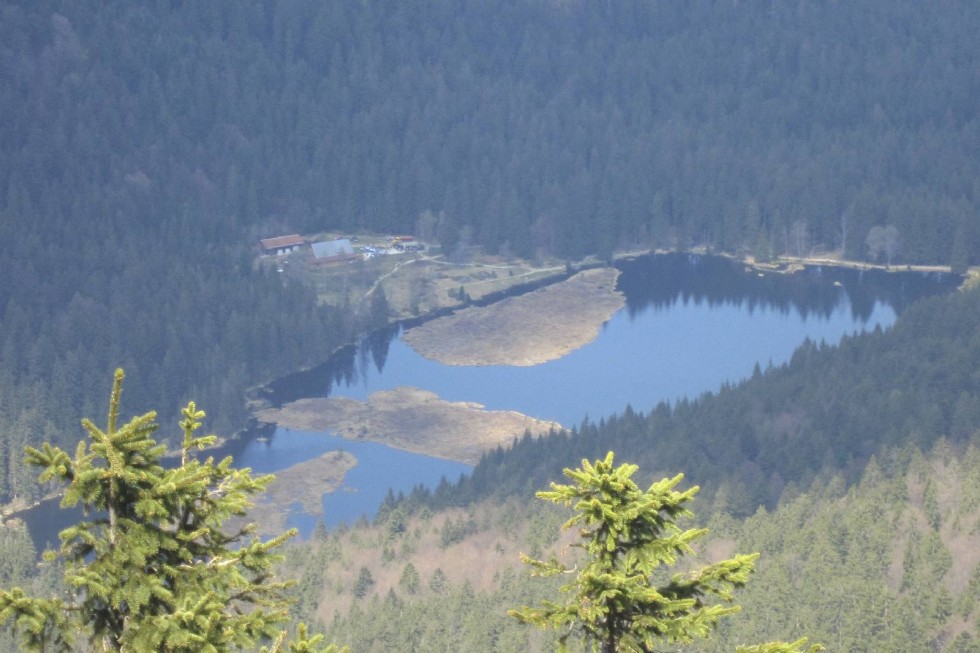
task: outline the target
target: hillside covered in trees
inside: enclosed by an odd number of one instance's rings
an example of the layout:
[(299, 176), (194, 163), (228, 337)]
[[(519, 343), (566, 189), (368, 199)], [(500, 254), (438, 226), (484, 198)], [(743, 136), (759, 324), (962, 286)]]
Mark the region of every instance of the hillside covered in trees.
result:
[[(442, 216), (437, 233), (446, 245), (469, 243), (532, 255), (538, 250), (571, 257), (636, 244), (704, 245), (763, 253), (841, 248), (849, 257), (885, 256), (884, 244), (866, 240), (873, 226), (896, 228), (895, 261), (919, 263), (977, 262), (976, 62), (977, 7), (966, 2), (935, 9), (913, 1), (842, 3), (591, 3), (512, 0), (484, 5), (443, 2), (326, 2), (102, 3), (96, 11), (67, 2), (4, 2), (3, 18), (5, 112), (2, 131), (4, 208), (11, 217), (70, 215), (90, 229), (95, 215), (120, 239), (137, 224), (167, 225), (170, 237), (193, 236), (219, 248), (246, 233), (268, 235), (282, 228), (313, 232), (324, 227), (410, 232), (423, 210)], [(190, 220), (196, 229), (183, 233), (173, 228)]]
[(566, 564), (576, 556), (558, 530), (570, 513), (530, 499), (534, 492), (561, 478), (561, 467), (573, 467), (607, 447), (640, 464), (646, 483), (684, 468), (688, 484), (702, 486), (694, 510), (712, 537), (697, 553), (708, 562), (736, 551), (761, 551), (758, 571), (742, 595), (744, 614), (722, 626), (709, 643), (699, 643), (696, 650), (731, 651), (738, 644), (803, 634), (835, 651), (977, 651), (980, 574), (980, 518), (977, 470), (980, 439), (979, 332), (980, 288), (922, 301), (901, 316), (893, 328), (850, 337), (838, 347), (803, 345), (788, 364), (759, 372), (750, 380), (672, 407), (664, 405), (645, 415), (628, 410), (613, 418), (541, 439), (524, 437), (512, 448), (487, 455), (467, 480), (403, 498), (391, 497), (372, 524), (316, 534), (291, 560), (300, 579), (298, 615), (325, 624), (332, 639), (360, 650), (443, 650), (552, 651), (552, 636), (520, 627), (505, 615), (508, 608), (554, 597), (563, 579), (531, 578), (518, 562), (519, 551), (541, 559), (555, 552)]
[[(518, 553), (572, 555), (558, 531), (568, 512), (530, 499), (528, 494), (559, 478), (559, 468), (608, 444), (645, 463), (642, 476), (650, 481), (679, 466), (690, 470), (684, 483), (703, 486), (694, 509), (712, 534), (697, 555), (708, 562), (736, 551), (762, 551), (757, 573), (739, 598), (745, 613), (727, 623), (700, 650), (731, 650), (736, 644), (804, 634), (836, 651), (976, 651), (980, 559), (977, 460), (980, 389), (976, 387), (980, 347), (976, 329), (980, 288), (925, 300), (904, 313), (893, 328), (852, 337), (840, 347), (803, 346), (788, 364), (757, 373), (752, 379), (671, 408), (664, 406), (645, 416), (628, 410), (621, 416), (559, 436), (521, 440), (514, 449), (486, 456), (468, 482), (399, 501), (393, 496), (374, 521), (329, 533), (322, 529), (290, 551), (288, 573), (297, 578), (295, 617), (319, 623), (332, 640), (355, 649), (550, 651), (552, 636), (518, 625), (505, 610), (554, 596), (560, 580), (531, 579), (518, 561)], [(32, 573), (33, 550), (23, 529), (0, 529), (6, 551), (0, 583), (30, 583), (43, 588), (52, 580)], [(808, 453), (816, 446), (835, 447), (835, 455), (815, 458)], [(745, 433), (755, 432), (763, 444), (747, 448)]]
[[(735, 552), (761, 551), (757, 572), (737, 598), (744, 611), (723, 624), (715, 635), (688, 650), (734, 652), (736, 645), (804, 634), (830, 651), (974, 653), (978, 648), (977, 621), (980, 602), (978, 450), (975, 445), (965, 448), (943, 441), (925, 454), (911, 447), (890, 450), (873, 459), (851, 485), (829, 472), (802, 493), (787, 497), (772, 511), (761, 508), (748, 518), (735, 519), (724, 513), (711, 514), (700, 500), (694, 502), (699, 524), (710, 528), (709, 541), (697, 549), (701, 564)], [(326, 621), (328, 636), (359, 651), (401, 650), (552, 651), (554, 635), (523, 627), (505, 614), (517, 605), (561, 597), (556, 589), (564, 579), (531, 578), (517, 560), (516, 551), (572, 556), (558, 529), (571, 512), (514, 500), (493, 500), (473, 505), (469, 510), (426, 513), (407, 519), (396, 513), (372, 526), (319, 536), (296, 555), (301, 615)]]
[(917, 2), (807, 3), (566, 3), (520, 0), (483, 5), (440, 2), (325, 2), (101, 3), (96, 9), (69, 2), (4, 2), (0, 7), (0, 351), (0, 416), (6, 444), (0, 489), (9, 498), (25, 484), (12, 463), (22, 444), (53, 436), (98, 404), (97, 381), (121, 364), (134, 376), (130, 395), (141, 405), (180, 405), (187, 392), (209, 405), (224, 431), (240, 427), (243, 389), (320, 359), (358, 326), (342, 309), (316, 309), (304, 288), (289, 288), (250, 270), (257, 237), (329, 229), (412, 232), (418, 226), (451, 253), (472, 245), (529, 256), (575, 257), (627, 247), (703, 245), (761, 256), (839, 248), (849, 257), (920, 263), (976, 264), (978, 247), (976, 78), (978, 7), (963, 2), (936, 9)]
[[(128, 405), (133, 412), (182, 406), (191, 398), (209, 410), (207, 429), (230, 434), (245, 426), (245, 389), (318, 362), (372, 324), (348, 305), (318, 306), (312, 288), (254, 266), (258, 238), (324, 230), (414, 233), (440, 245), (444, 255), (464, 256), (473, 249), (537, 259), (571, 260), (628, 249), (701, 247), (764, 259), (832, 250), (847, 258), (891, 264), (943, 264), (959, 271), (980, 263), (980, 122), (977, 117), (980, 4), (903, 0), (821, 3), (504, 0), (490, 3), (349, 1), (102, 2), (95, 6), (60, 0), (0, 0), (0, 500), (33, 499), (40, 491), (22, 460), (23, 448), (46, 440), (71, 449), (80, 417), (101, 414), (104, 379), (118, 366), (129, 372)], [(735, 515), (720, 532), (786, 559), (759, 571), (794, 582), (815, 578), (865, 544), (894, 563), (862, 588), (860, 606), (887, 607), (892, 621), (849, 622), (840, 601), (785, 603), (746, 629), (813, 619), (813, 636), (840, 650), (860, 650), (858, 632), (887, 633), (920, 619), (904, 650), (976, 650), (976, 575), (961, 552), (976, 529), (972, 476), (954, 461), (976, 437), (980, 416), (977, 293), (913, 305), (891, 331), (846, 339), (838, 348), (805, 344), (786, 367), (760, 371), (745, 384), (642, 414), (627, 408), (615, 418), (488, 455), (469, 479), (389, 505), (377, 527), (397, 511), (422, 538), (427, 527), (446, 530), (446, 551), (498, 518), (478, 507), (495, 500), (514, 507), (569, 466), (612, 449), (653, 476), (684, 472), (703, 487), (701, 514)], [(395, 642), (409, 630), (364, 635), (365, 623), (396, 626), (386, 609), (433, 630), (429, 643), (469, 632), (487, 650), (522, 650), (536, 636), (487, 627), (486, 588), (427, 570), (414, 581), (399, 557), (413, 545), (403, 534), (345, 612), (333, 631), (352, 642)], [(803, 569), (809, 559), (776, 535), (835, 515), (833, 506), (916, 526), (906, 540), (865, 539), (856, 526), (813, 541), (826, 566)], [(321, 598), (350, 595), (353, 580), (295, 563), (304, 589), (299, 610), (331, 621)], [(21, 531), (3, 528), (3, 580), (22, 578), (34, 557)], [(299, 559), (339, 559), (377, 534), (359, 530), (314, 541)], [(406, 589), (371, 598), (397, 560), (406, 585), (443, 603), (409, 603)], [(531, 600), (512, 569), (494, 581), (510, 607)], [(559, 520), (539, 511), (527, 542), (544, 551)], [(943, 577), (945, 592), (911, 600), (931, 577)], [(926, 465), (908, 447), (932, 451)]]

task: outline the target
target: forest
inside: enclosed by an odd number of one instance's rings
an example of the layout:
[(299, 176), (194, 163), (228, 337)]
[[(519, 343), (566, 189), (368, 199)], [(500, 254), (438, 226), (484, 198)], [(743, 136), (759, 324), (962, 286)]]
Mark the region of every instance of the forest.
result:
[[(207, 408), (207, 430), (232, 436), (247, 426), (246, 391), (315, 364), (379, 323), (350, 304), (318, 305), (313, 288), (256, 264), (258, 239), (290, 233), (359, 232), (423, 234), (452, 257), (475, 251), (538, 260), (611, 259), (621, 251), (704, 249), (759, 260), (829, 254), (885, 266), (942, 265), (960, 273), (980, 263), (980, 123), (977, 117), (980, 4), (904, 0), (812, 3), (502, 0), (498, 2), (306, 0), (124, 1), (0, 0), (0, 500), (7, 505), (30, 503), (45, 491), (23, 460), (24, 447), (50, 442), (70, 450), (79, 436), (78, 420), (103, 414), (105, 380), (120, 366), (127, 371), (127, 411), (161, 410), (160, 423), (173, 424), (189, 399)], [(516, 509), (567, 467), (612, 450), (654, 478), (683, 472), (703, 487), (698, 511), (721, 537), (771, 552), (776, 562), (758, 571), (785, 592), (818, 594), (818, 584), (788, 588), (829, 573), (800, 574), (809, 560), (849, 571), (870, 549), (901, 552), (872, 597), (837, 589), (872, 611), (826, 598), (822, 605), (755, 599), (766, 616), (744, 621), (755, 641), (768, 624), (798, 624), (833, 650), (862, 650), (858, 633), (876, 633), (874, 650), (977, 650), (975, 559), (961, 554), (976, 535), (976, 500), (970, 468), (980, 415), (977, 291), (909, 306), (893, 329), (826, 346), (806, 342), (786, 366), (758, 370), (751, 380), (644, 414), (632, 410), (538, 440), (518, 435), (513, 448), (489, 454), (468, 479), (393, 500), (365, 531), (322, 535), (289, 560), (304, 592), (296, 611), (364, 651), (407, 633), (368, 633), (366, 624), (397, 611), (432, 630), (429, 643), (470, 631), (475, 639), (493, 635), (481, 617), (493, 605), (519, 603), (529, 591), (519, 568), (502, 567), (494, 585), (444, 574), (390, 595), (349, 601), (351, 580), (302, 561), (345, 560), (347, 548), (384, 534), (387, 515), (401, 514), (410, 525), (380, 547), (390, 559), (371, 561), (380, 587), (385, 565), (405, 568), (426, 534), (450, 524), (446, 553), (516, 517), (492, 511), (494, 502)], [(1, 584), (29, 576), (42, 585), (54, 581), (31, 571), (35, 555), (21, 530), (3, 527)], [(524, 650), (551, 645), (509, 625), (471, 650)], [(777, 534), (839, 519), (854, 522), (828, 541), (790, 542)], [(871, 513), (918, 526), (903, 541), (859, 528)], [(546, 526), (513, 534), (544, 551), (561, 521), (543, 509), (528, 508)], [(947, 594), (911, 599), (933, 576), (943, 577)], [(857, 614), (881, 614), (884, 601), (890, 621), (849, 622)], [(342, 597), (343, 615), (324, 608), (331, 594)], [(423, 615), (454, 614), (439, 626)]]
[(34, 493), (16, 461), (23, 444), (55, 438), (98, 405), (97, 382), (121, 364), (131, 371), (137, 405), (179, 405), (190, 396), (213, 407), (217, 429), (240, 429), (244, 389), (322, 360), (366, 321), (343, 306), (316, 307), (306, 287), (283, 287), (251, 267), (258, 238), (324, 229), (411, 232), (421, 225), (450, 253), (475, 247), (529, 257), (609, 256), (620, 247), (700, 247), (760, 257), (837, 249), (849, 258), (965, 267), (978, 262), (976, 74), (976, 6), (964, 2), (935, 11), (916, 2), (812, 3), (562, 3), (515, 0), (486, 5), (444, 2), (175, 2), (106, 2), (95, 11), (72, 2), (3, 2), (0, 17), (0, 90), (4, 120), (0, 122), (0, 442), (0, 490), (7, 499)]

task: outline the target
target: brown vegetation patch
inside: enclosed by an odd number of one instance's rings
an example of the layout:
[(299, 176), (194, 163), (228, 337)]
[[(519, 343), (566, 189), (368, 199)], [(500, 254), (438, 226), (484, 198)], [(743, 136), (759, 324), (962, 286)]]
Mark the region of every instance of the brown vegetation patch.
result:
[[(437, 569), (445, 576), (450, 587), (458, 587), (468, 582), (475, 592), (488, 592), (499, 586), (502, 577), (509, 575), (514, 578), (527, 575), (530, 571), (520, 560), (520, 552), (527, 551), (529, 534), (540, 527), (535, 518), (524, 515), (516, 520), (512, 517), (519, 509), (519, 500), (511, 499), (503, 502), (496, 500), (483, 502), (470, 510), (452, 508), (440, 511), (434, 516), (412, 516), (407, 519), (404, 531), (393, 535), (385, 522), (331, 533), (330, 537), (336, 544), (337, 556), (329, 561), (322, 570), (324, 579), (318, 616), (327, 623), (336, 614), (346, 614), (356, 602), (366, 606), (376, 597), (384, 597), (392, 590), (407, 601), (429, 598), (440, 593), (429, 585)], [(445, 524), (475, 518), (475, 528), (450, 546), (443, 546), (440, 534)], [(361, 567), (368, 567), (375, 582), (368, 596), (358, 600), (351, 593)], [(398, 584), (407, 563), (416, 568), (421, 585), (413, 593)], [(542, 557), (560, 556), (569, 551), (564, 538), (542, 549)], [(558, 528), (551, 529), (549, 522), (548, 534), (558, 536)], [(558, 525), (565, 515), (558, 513)]]
[(260, 529), (263, 534), (273, 534), (285, 531), (285, 521), (291, 506), (299, 504), (303, 512), (313, 516), (322, 516), (322, 501), (323, 495), (337, 490), (341, 485), (345, 474), (357, 464), (357, 460), (352, 454), (342, 451), (330, 451), (318, 457), (292, 466), (275, 474), (275, 478), (262, 498), (249, 512), (249, 520), (260, 525)]
[(720, 537), (708, 540), (704, 546), (703, 558), (710, 562), (731, 558), (737, 554), (737, 543), (733, 538), (727, 537)]
[(614, 288), (620, 271), (611, 268), (583, 271), (564, 281), (521, 296), (511, 297), (486, 307), (472, 307), (409, 330), (402, 338), (424, 357), (451, 365), (502, 365), (531, 366), (558, 358), (594, 340), (605, 322), (625, 304), (625, 297)]
[(267, 409), (256, 413), (259, 420), (298, 430), (311, 431), (329, 431), (347, 439), (367, 439), (412, 452), (475, 464), (483, 452), (501, 445), (508, 445), (527, 430), (536, 435), (562, 427), (557, 423), (535, 419), (513, 411), (488, 411), (480, 404), (465, 402), (446, 402), (431, 392), (408, 387), (373, 393), (366, 403), (341, 397), (300, 399), (279, 409)]

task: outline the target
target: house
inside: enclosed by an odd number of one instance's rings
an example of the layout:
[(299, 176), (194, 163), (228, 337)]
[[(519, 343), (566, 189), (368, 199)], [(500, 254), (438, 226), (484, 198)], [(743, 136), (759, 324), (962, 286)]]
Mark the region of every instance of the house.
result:
[(301, 236), (294, 234), (295, 235), (282, 236), (260, 240), (261, 249), (262, 255), (267, 255), (278, 256), (290, 253), (297, 250), (305, 243)]
[(336, 240), (316, 242), (311, 245), (311, 249), (313, 254), (313, 263), (316, 265), (328, 265), (338, 263), (348, 262), (360, 259), (360, 255), (355, 253), (352, 245), (349, 239), (336, 239)]

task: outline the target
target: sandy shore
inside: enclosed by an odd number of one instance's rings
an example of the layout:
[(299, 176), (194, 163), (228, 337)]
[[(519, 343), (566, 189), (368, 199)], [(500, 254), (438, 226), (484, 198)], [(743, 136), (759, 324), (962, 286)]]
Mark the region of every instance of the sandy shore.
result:
[(485, 307), (473, 307), (461, 310), (452, 315), (427, 322), (406, 332), (402, 338), (422, 356), (449, 365), (500, 365), (531, 366), (558, 358), (589, 343), (596, 338), (603, 324), (625, 304), (625, 297), (614, 288), (620, 272), (612, 267), (582, 271), (567, 280), (526, 294), (509, 298)]

